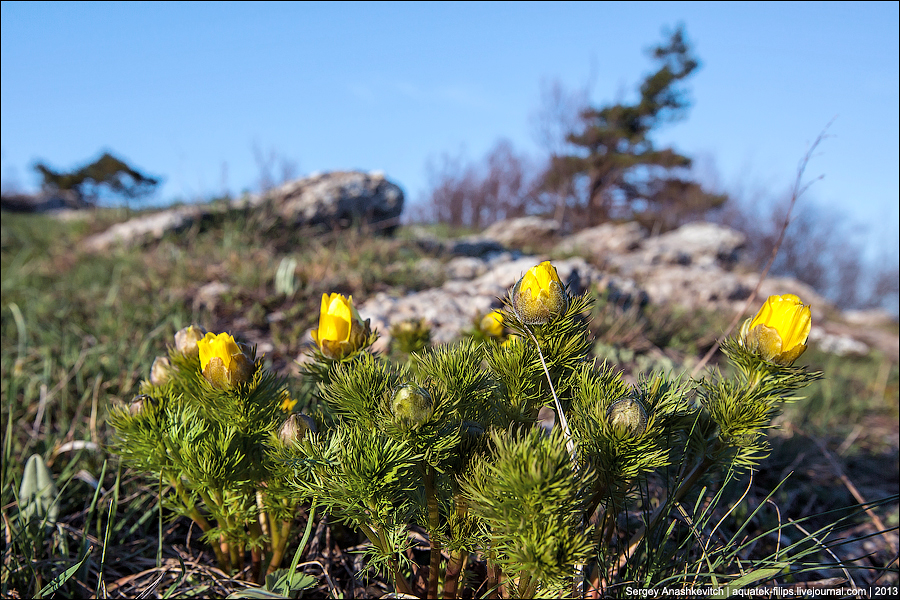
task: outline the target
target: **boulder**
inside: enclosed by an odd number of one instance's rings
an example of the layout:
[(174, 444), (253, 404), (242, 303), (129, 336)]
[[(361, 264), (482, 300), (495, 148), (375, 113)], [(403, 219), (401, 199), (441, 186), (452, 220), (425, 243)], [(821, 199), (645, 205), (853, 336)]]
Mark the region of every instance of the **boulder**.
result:
[(352, 225), (366, 225), (373, 231), (391, 232), (398, 226), (404, 200), (403, 192), (397, 185), (389, 181), (379, 172), (368, 173), (353, 171), (317, 174), (286, 183), (262, 195), (250, 196), (228, 203), (178, 207), (138, 217), (114, 225), (105, 231), (86, 239), (82, 244), (85, 249), (91, 251), (103, 251), (114, 245), (129, 245), (159, 239), (168, 232), (184, 229), (204, 218), (217, 214), (258, 210), (265, 205), (271, 206), (286, 226), (305, 226), (324, 225), (328, 227), (344, 227)]
[(254, 202), (269, 203), (286, 223), (297, 225), (324, 225), (328, 227), (345, 227), (353, 225), (366, 225), (373, 230), (393, 230), (398, 226), (404, 202), (404, 196), (400, 187), (386, 179), (381, 172), (338, 171), (318, 174), (286, 183), (267, 192)]
[[(392, 324), (412, 318), (423, 318), (432, 328), (431, 340), (437, 344), (449, 342), (473, 327), (475, 322), (492, 309), (501, 306), (500, 300), (528, 269), (541, 262), (542, 258), (534, 256), (515, 258), (508, 253), (489, 263), (485, 261), (483, 274), (473, 279), (451, 280), (438, 287), (398, 297), (381, 292), (357, 307), (363, 319), (371, 319), (372, 326), (381, 334), (380, 345), (384, 348), (390, 340), (389, 333)], [(561, 280), (567, 283), (573, 293), (580, 293), (594, 281), (609, 286), (613, 280), (602, 274), (583, 259), (577, 257), (554, 262)], [(616, 290), (617, 294), (627, 288), (627, 284), (620, 284)]]
[(556, 220), (543, 218), (535, 216), (527, 216), (508, 219), (495, 223), (483, 231), (480, 237), (495, 241), (508, 248), (522, 248), (552, 242), (559, 230), (560, 226)]
[(104, 251), (115, 245), (128, 246), (162, 238), (167, 232), (178, 231), (188, 227), (205, 216), (210, 214), (208, 210), (198, 207), (191, 206), (175, 208), (143, 216), (133, 218), (127, 221), (113, 225), (105, 231), (89, 237), (82, 241), (82, 246), (85, 250), (97, 252)]
[(601, 263), (605, 262), (610, 255), (618, 255), (630, 252), (638, 248), (641, 242), (647, 235), (643, 227), (638, 222), (630, 222), (622, 224), (608, 223), (583, 230), (565, 238), (557, 244), (553, 253), (564, 254), (579, 254)]
[(733, 265), (739, 258), (738, 252), (745, 242), (745, 236), (739, 232), (713, 223), (697, 222), (688, 224), (662, 235), (645, 239), (641, 245), (643, 258), (654, 264), (668, 264), (693, 265), (701, 267), (717, 264), (724, 266)]

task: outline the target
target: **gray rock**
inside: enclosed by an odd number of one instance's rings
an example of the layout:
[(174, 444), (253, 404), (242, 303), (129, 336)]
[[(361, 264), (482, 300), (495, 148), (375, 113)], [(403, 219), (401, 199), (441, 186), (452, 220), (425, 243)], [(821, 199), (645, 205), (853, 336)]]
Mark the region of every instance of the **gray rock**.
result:
[(465, 256), (460, 256), (452, 259), (448, 262), (445, 268), (447, 278), (452, 280), (457, 279), (463, 279), (468, 280), (473, 279), (481, 275), (488, 269), (488, 265), (486, 261), (478, 258)]
[(503, 220), (493, 224), (481, 233), (481, 237), (495, 241), (504, 246), (512, 248), (532, 247), (536, 244), (548, 243), (553, 241), (560, 228), (559, 223), (555, 220), (532, 216), (527, 216)]
[(814, 344), (822, 351), (839, 356), (864, 356), (868, 354), (870, 350), (868, 345), (850, 336), (830, 333), (823, 328), (815, 326), (811, 328), (808, 344)]
[(210, 215), (232, 211), (253, 211), (269, 205), (287, 226), (324, 225), (330, 227), (342, 227), (365, 224), (375, 231), (391, 231), (398, 226), (404, 202), (403, 192), (398, 186), (390, 182), (379, 172), (367, 173), (352, 171), (319, 174), (289, 182), (262, 195), (248, 196), (228, 204), (222, 204), (174, 208), (139, 217), (114, 225), (106, 231), (91, 237), (83, 242), (84, 248), (91, 251), (103, 251), (116, 244), (127, 245), (141, 243), (161, 238), (167, 232), (181, 230)]
[[(363, 319), (368, 318), (381, 335), (380, 346), (385, 348), (389, 340), (389, 331), (392, 324), (411, 318), (423, 318), (432, 328), (432, 342), (438, 344), (450, 342), (474, 326), (475, 322), (492, 309), (501, 306), (501, 299), (526, 271), (543, 260), (539, 257), (529, 256), (515, 258), (506, 253), (502, 258), (491, 263), (486, 263), (487, 269), (483, 274), (473, 279), (460, 279), (447, 281), (443, 286), (399, 297), (379, 293), (358, 307), (359, 312)], [(579, 257), (553, 262), (562, 281), (567, 282), (572, 293), (579, 293), (595, 283), (601, 290), (609, 288), (619, 294), (627, 294), (630, 288), (637, 296), (638, 292), (633, 285), (602, 273)]]
[(588, 257), (597, 262), (604, 262), (609, 255), (617, 255), (630, 252), (638, 248), (640, 243), (647, 235), (645, 230), (636, 221), (622, 224), (607, 223), (581, 231), (565, 238), (554, 249), (555, 254), (566, 254), (577, 253)]
[(115, 245), (127, 246), (160, 239), (168, 232), (177, 231), (184, 229), (211, 212), (199, 207), (180, 207), (134, 218), (124, 222), (115, 224), (105, 231), (87, 238), (82, 243), (82, 247), (89, 251), (104, 251)]
[(356, 224), (364, 224), (376, 230), (393, 229), (398, 226), (404, 203), (404, 196), (400, 187), (389, 181), (379, 172), (339, 171), (314, 175), (286, 183), (266, 193), (253, 203), (270, 203), (278, 214), (288, 223), (298, 225), (324, 225), (330, 227), (345, 227)]
[(717, 264), (732, 264), (737, 261), (739, 249), (745, 244), (745, 235), (726, 227), (711, 223), (698, 222), (687, 224), (677, 229), (662, 235), (645, 239), (641, 244), (644, 258), (655, 264), (672, 264), (706, 266)]
[(225, 283), (218, 281), (213, 281), (202, 286), (198, 289), (193, 298), (193, 305), (194, 311), (202, 308), (213, 310), (219, 302), (219, 298), (231, 290), (231, 286)]

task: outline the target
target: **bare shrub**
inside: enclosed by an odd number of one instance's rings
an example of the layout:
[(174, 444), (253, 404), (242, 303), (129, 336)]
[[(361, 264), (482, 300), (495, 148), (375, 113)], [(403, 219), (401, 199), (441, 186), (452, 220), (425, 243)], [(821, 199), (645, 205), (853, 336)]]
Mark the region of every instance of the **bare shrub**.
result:
[(533, 190), (532, 169), (528, 158), (516, 152), (508, 140), (501, 139), (479, 162), (466, 161), (462, 155), (454, 156), (445, 153), (437, 161), (431, 160), (427, 166), (430, 190), (425, 201), (424, 216), (428, 219), (453, 226), (478, 229), (499, 220), (529, 214), (536, 206)]
[(259, 192), (264, 193), (279, 185), (296, 178), (299, 174), (298, 162), (283, 155), (274, 148), (270, 148), (265, 152), (258, 143), (254, 143), (252, 149), (258, 172), (257, 185)]
[[(795, 206), (787, 231), (771, 270), (771, 275), (788, 276), (808, 284), (828, 298), (839, 308), (881, 307), (890, 309), (891, 299), (897, 296), (898, 279), (897, 252), (889, 253), (886, 245), (879, 260), (869, 261), (865, 255), (865, 242), (868, 230), (839, 211), (806, 199)], [(789, 204), (789, 197), (769, 202), (758, 192), (749, 198), (735, 199), (737, 195), (716, 215), (716, 220), (745, 234), (747, 241), (744, 252), (748, 262), (759, 267), (768, 262), (779, 236)]]

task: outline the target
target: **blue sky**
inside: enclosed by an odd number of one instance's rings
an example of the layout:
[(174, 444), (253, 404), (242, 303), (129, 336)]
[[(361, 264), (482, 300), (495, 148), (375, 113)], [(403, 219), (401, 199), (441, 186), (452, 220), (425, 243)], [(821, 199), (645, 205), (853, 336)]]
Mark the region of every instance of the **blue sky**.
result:
[(874, 242), (898, 243), (898, 145), (899, 3), (596, 3), (288, 4), (24, 3), (2, 2), (2, 102), (2, 178), (5, 187), (35, 188), (38, 182), (30, 166), (40, 159), (61, 170), (77, 167), (107, 149), (166, 181), (156, 200), (200, 200), (222, 192), (255, 188), (259, 172), (253, 148), (295, 162), (300, 174), (339, 169), (382, 170), (416, 201), (428, 187), (426, 163), (446, 153), (479, 159), (503, 136), (520, 151), (538, 154), (533, 115), (539, 107), (542, 81), (558, 80), (570, 90), (589, 86), (589, 100), (596, 105), (634, 97), (636, 86), (652, 67), (645, 50), (663, 39), (663, 31), (683, 23), (703, 66), (688, 82), (693, 105), (686, 120), (663, 128), (655, 139), (694, 157), (727, 188), (783, 193), (793, 182), (798, 161), (829, 121), (829, 136), (809, 166), (808, 177), (823, 175), (807, 196), (868, 228)]

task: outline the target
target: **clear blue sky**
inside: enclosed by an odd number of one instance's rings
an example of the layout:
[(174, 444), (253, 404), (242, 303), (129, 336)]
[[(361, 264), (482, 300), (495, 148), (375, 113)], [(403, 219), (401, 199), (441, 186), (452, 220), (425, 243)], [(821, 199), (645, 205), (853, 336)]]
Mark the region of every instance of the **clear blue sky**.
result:
[(538, 154), (532, 114), (539, 108), (541, 81), (556, 79), (571, 90), (590, 84), (590, 99), (595, 105), (633, 96), (637, 84), (652, 68), (645, 49), (662, 40), (664, 30), (683, 23), (703, 66), (689, 81), (693, 106), (686, 120), (662, 129), (656, 140), (713, 165), (724, 187), (764, 188), (778, 194), (790, 187), (799, 160), (826, 124), (837, 118), (807, 173), (825, 177), (813, 186), (809, 197), (868, 227), (874, 239), (896, 244), (898, 236), (898, 113), (899, 3), (740, 3), (268, 4), (2, 3), (2, 176), (4, 185), (34, 190), (38, 182), (30, 166), (39, 158), (60, 169), (73, 169), (108, 148), (143, 170), (166, 178), (156, 201), (199, 200), (226, 190), (254, 189), (259, 174), (253, 147), (296, 162), (301, 173), (342, 169), (382, 170), (416, 201), (427, 188), (427, 162), (446, 152), (480, 159), (501, 136), (509, 139), (518, 150)]

